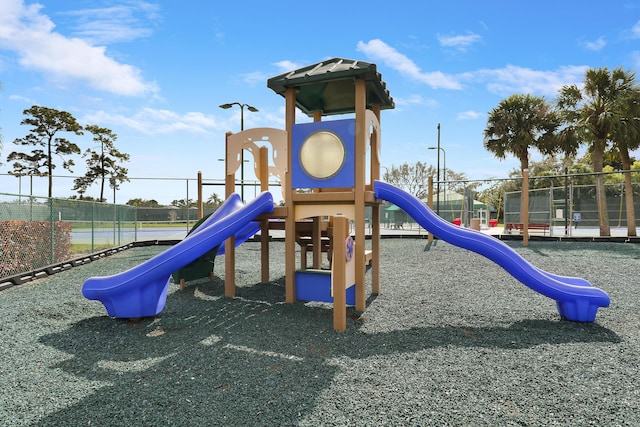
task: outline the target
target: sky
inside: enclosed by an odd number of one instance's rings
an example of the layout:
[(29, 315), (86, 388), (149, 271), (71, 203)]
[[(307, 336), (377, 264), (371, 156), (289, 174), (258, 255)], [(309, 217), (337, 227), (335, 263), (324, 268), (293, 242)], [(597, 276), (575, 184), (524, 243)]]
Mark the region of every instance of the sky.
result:
[[(95, 0), (1, 0), (0, 5), (0, 122), (3, 146), (0, 152), (0, 192), (46, 194), (46, 183), (39, 179), (29, 191), (25, 183), (6, 175), (11, 169), (6, 155), (19, 148), (12, 141), (27, 135), (29, 127), (21, 124), (24, 110), (37, 105), (70, 112), (83, 125), (94, 124), (111, 129), (118, 136), (116, 147), (132, 157), (126, 165), (133, 182), (123, 183), (115, 198), (119, 204), (133, 198), (153, 199), (166, 205), (175, 199), (196, 198), (195, 178), (200, 170), (205, 180), (224, 179), (224, 133), (240, 131), (240, 108), (220, 109), (221, 104), (235, 102), (251, 105), (260, 111), (244, 113), (244, 127), (284, 127), (284, 99), (266, 86), (267, 78), (335, 57), (374, 62), (395, 102), (395, 109), (381, 111), (382, 142), (381, 163), (386, 167), (419, 161), (436, 166), (438, 150), (427, 149), (437, 144), (440, 123), (441, 165), (473, 179), (502, 178), (519, 165), (515, 158), (497, 159), (482, 146), (488, 113), (509, 95), (530, 93), (552, 101), (564, 84), (581, 84), (586, 69), (601, 67), (640, 70), (640, 2), (579, 0), (523, 2), (517, 1), (384, 1), (352, 2), (329, 0), (314, 3), (249, 1)], [(53, 192), (55, 197), (73, 196), (71, 179), (55, 179)], [(95, 147), (89, 133), (83, 136), (65, 135), (83, 149)], [(84, 160), (78, 157), (72, 174), (58, 166), (55, 175), (84, 175)], [(224, 195), (223, 187), (204, 187), (205, 199), (213, 192)], [(98, 185), (89, 188), (87, 196), (99, 197)], [(297, 122), (311, 121), (304, 114), (297, 114)], [(246, 180), (254, 177), (246, 168)]]

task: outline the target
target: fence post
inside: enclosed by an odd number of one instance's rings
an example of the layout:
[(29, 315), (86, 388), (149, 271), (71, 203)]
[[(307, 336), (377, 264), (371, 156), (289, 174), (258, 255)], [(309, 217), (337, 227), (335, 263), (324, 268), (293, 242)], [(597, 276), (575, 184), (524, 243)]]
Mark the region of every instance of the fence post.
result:
[(521, 220), (523, 224), (523, 246), (528, 246), (529, 240), (528, 230), (529, 218), (529, 178), (529, 169), (523, 169), (522, 194), (523, 200), (521, 206)]
[(49, 235), (50, 233), (50, 244), (49, 259), (51, 265), (55, 262), (54, 252), (55, 248), (54, 239), (54, 214), (53, 209), (54, 207), (53, 202), (53, 198), (49, 198), (49, 205), (50, 209), (49, 210), (50, 216), (49, 220), (50, 226)]
[(138, 227), (137, 214), (137, 210), (138, 210), (137, 206), (135, 206), (133, 207), (134, 211), (134, 216), (133, 214), (134, 222), (134, 242), (137, 242), (137, 233)]
[(198, 170), (197, 177), (197, 189), (198, 201), (197, 203), (198, 215), (197, 219), (199, 220), (203, 218), (204, 216), (203, 195), (202, 192), (203, 192), (202, 183), (202, 172)]
[(549, 235), (553, 237), (554, 220), (555, 216), (554, 205), (554, 189), (553, 182), (550, 182), (549, 193), (549, 204), (548, 202), (549, 210), (549, 215), (548, 219), (549, 223)]
[[(116, 211), (117, 223), (117, 229), (118, 233), (117, 236), (117, 246), (120, 246), (121, 244), (122, 226), (122, 222), (121, 213), (117, 205), (113, 204)], [(115, 241), (114, 244), (115, 246)]]
[(568, 226), (568, 221), (570, 213), (569, 210), (569, 196), (568, 191), (569, 193), (568, 178), (568, 167), (565, 167), (564, 170), (565, 177), (564, 175), (565, 197), (564, 220), (564, 226), (565, 230), (564, 235), (567, 236), (568, 234), (569, 227)]
[(116, 206), (114, 203), (113, 208), (114, 212), (113, 213), (113, 244), (115, 247), (116, 243), (116, 229), (117, 213)]
[[(428, 179), (428, 200), (427, 202), (429, 209), (433, 209), (433, 176), (429, 174)], [(434, 239), (433, 234), (432, 232), (428, 232), (428, 243), (432, 243)]]
[(91, 208), (92, 206), (91, 213), (91, 252), (93, 253), (95, 250), (95, 214), (96, 202), (91, 202)]
[(190, 215), (189, 208), (189, 180), (187, 179), (185, 180), (186, 184), (186, 197), (185, 201), (186, 221), (186, 233), (190, 232), (189, 231), (189, 213)]

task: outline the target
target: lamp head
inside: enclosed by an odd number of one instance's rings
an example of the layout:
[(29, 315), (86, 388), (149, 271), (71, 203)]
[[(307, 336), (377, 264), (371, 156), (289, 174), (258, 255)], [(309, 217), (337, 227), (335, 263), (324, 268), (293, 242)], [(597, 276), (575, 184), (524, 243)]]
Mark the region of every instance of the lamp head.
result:
[(257, 112), (260, 111), (256, 108), (252, 106), (247, 106), (247, 109), (251, 112)]
[(232, 107), (233, 105), (229, 103), (224, 103), (226, 104), (221, 104), (219, 107), (223, 109), (228, 109)]

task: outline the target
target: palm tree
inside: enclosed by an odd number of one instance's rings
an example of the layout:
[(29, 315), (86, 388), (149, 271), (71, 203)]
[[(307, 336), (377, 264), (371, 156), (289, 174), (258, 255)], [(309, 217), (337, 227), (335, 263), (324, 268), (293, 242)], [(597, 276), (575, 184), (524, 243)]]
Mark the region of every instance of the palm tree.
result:
[[(630, 171), (632, 166), (630, 151), (640, 148), (640, 89), (635, 89), (632, 95), (625, 103), (626, 113), (626, 117), (622, 119), (622, 125), (618, 130), (614, 136), (614, 143), (619, 153), (622, 169), (624, 171)], [(624, 176), (625, 199), (628, 236), (637, 236), (636, 228), (635, 209), (631, 173), (627, 172)]]
[[(487, 125), (484, 131), (484, 147), (498, 158), (505, 159), (508, 153), (519, 159), (521, 174), (529, 167), (529, 159), (530, 149), (536, 149), (544, 154), (551, 154), (556, 150), (555, 139), (555, 132), (559, 125), (559, 119), (548, 102), (542, 97), (529, 95), (515, 94), (500, 102), (489, 114)], [(521, 204), (525, 202), (525, 197), (521, 197)], [(521, 205), (521, 212), (525, 211), (525, 207)]]
[(581, 129), (581, 135), (590, 145), (593, 164), (593, 169), (596, 174), (596, 197), (599, 215), (600, 236), (610, 236), (610, 228), (603, 175), (604, 155), (609, 140), (621, 131), (628, 112), (628, 102), (635, 90), (634, 84), (635, 74), (617, 67), (611, 71), (607, 67), (586, 70), (582, 89), (575, 84), (562, 86), (557, 102), (558, 107), (564, 114), (565, 118), (571, 120), (570, 125)]

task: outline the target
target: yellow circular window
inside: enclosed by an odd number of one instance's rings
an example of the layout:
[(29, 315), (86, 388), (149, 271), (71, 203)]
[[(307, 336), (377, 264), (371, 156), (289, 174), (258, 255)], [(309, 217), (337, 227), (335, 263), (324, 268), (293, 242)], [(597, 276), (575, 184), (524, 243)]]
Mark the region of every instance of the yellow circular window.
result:
[(320, 131), (310, 135), (302, 144), (300, 151), (300, 163), (305, 172), (310, 176), (317, 179), (327, 179), (332, 177), (337, 174), (343, 165), (345, 160), (345, 148), (340, 138), (334, 133), (327, 131)]

